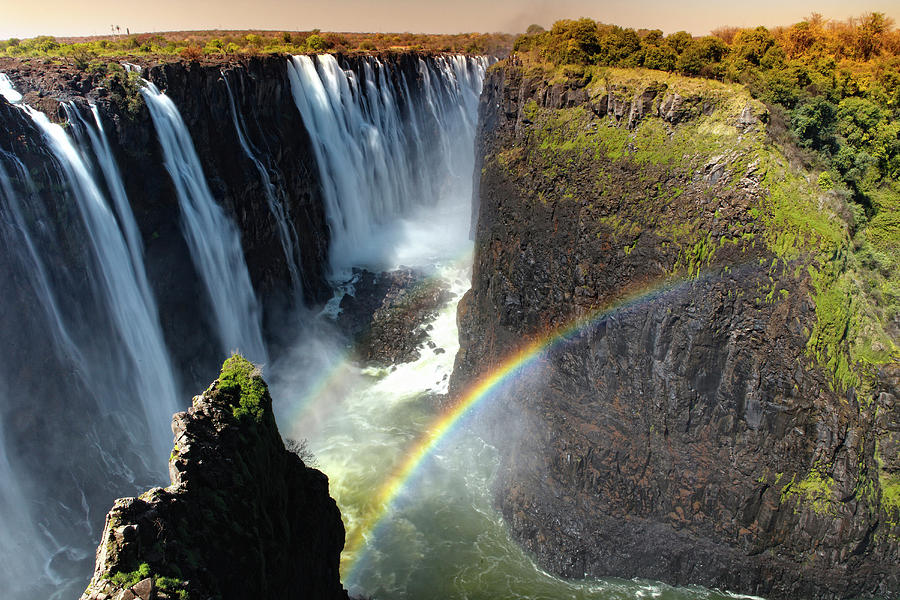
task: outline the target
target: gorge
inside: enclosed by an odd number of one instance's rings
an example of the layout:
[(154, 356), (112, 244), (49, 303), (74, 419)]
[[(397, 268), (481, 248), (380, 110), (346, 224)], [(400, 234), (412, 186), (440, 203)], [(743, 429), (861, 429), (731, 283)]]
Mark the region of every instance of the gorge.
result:
[[(0, 541), (0, 583), (14, 599), (76, 597), (87, 585), (105, 514), (115, 499), (165, 484), (165, 457), (175, 460), (168, 424), (212, 380), (233, 350), (262, 366), (282, 435), (307, 443), (340, 509), (346, 534), (340, 581), (352, 596), (387, 598), (469, 597), (718, 599), (743, 594), (773, 598), (888, 598), (900, 590), (898, 513), (879, 474), (898, 470), (898, 373), (895, 358), (848, 386), (808, 350), (808, 340), (827, 338), (817, 287), (838, 269), (849, 236), (838, 197), (823, 192), (768, 134), (769, 110), (742, 87), (651, 71), (609, 70), (602, 79), (539, 72), (512, 57), (493, 68), (485, 57), (407, 53), (276, 56), (79, 69), (0, 58), (0, 179), (4, 350), (0, 380), (0, 516), (10, 527)], [(340, 329), (364, 330), (381, 318), (376, 347), (418, 335), (403, 359), (367, 360)], [(359, 326), (340, 323), (373, 293)], [(817, 211), (824, 215), (807, 226), (795, 216)]]

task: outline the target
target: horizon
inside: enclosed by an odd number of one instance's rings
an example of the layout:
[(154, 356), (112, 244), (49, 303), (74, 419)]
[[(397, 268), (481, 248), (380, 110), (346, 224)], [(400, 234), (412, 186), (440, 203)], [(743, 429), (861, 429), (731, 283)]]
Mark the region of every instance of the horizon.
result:
[(445, 3), (404, 0), (334, 0), (327, 5), (307, 3), (291, 4), (276, 0), (261, 0), (252, 7), (231, 0), (215, 3), (198, 2), (186, 7), (173, 0), (158, 0), (155, 11), (148, 13), (142, 3), (100, 0), (92, 5), (92, 10), (73, 13), (63, 0), (49, 0), (39, 5), (18, 3), (2, 8), (4, 18), (0, 28), (0, 39), (33, 37), (44, 35), (64, 38), (113, 35), (112, 27), (117, 26), (131, 34), (161, 33), (175, 31), (255, 30), (274, 31), (306, 31), (314, 29), (337, 32), (450, 34), (465, 33), (521, 33), (532, 23), (548, 28), (557, 20), (583, 17), (634, 29), (660, 29), (667, 34), (683, 30), (697, 36), (708, 34), (717, 27), (789, 26), (814, 13), (821, 13), (826, 19), (841, 21), (870, 12), (880, 12), (897, 22), (900, 11), (895, 1), (848, 2), (832, 0), (786, 3), (776, 0), (762, 0), (751, 8), (729, 6), (706, 0), (683, 0), (679, 5), (656, 0), (615, 1), (602, 3), (579, 0), (552, 2), (545, 0), (500, 0), (488, 6), (476, 0), (456, 0), (453, 11), (447, 11)]

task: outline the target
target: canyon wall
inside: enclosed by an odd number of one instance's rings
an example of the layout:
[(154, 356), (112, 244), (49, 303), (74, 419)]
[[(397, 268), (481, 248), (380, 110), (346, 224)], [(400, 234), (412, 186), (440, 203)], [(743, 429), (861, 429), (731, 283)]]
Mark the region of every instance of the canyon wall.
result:
[[(769, 113), (741, 87), (647, 71), (605, 70), (601, 78), (587, 73), (544, 72), (511, 59), (490, 71), (482, 95), (476, 162), (481, 165), (472, 288), (459, 306), (460, 344), (451, 389), (458, 393), (528, 342), (553, 339), (526, 373), (498, 393), (484, 428), (503, 454), (494, 494), (515, 537), (550, 571), (567, 577), (603, 576), (644, 577), (679, 584), (698, 584), (773, 598), (887, 598), (900, 591), (900, 508), (890, 484), (897, 477), (898, 368), (888, 340), (864, 363), (841, 359), (857, 340), (864, 300), (834, 293), (847, 270), (850, 232), (844, 200), (818, 186), (809, 173), (791, 166), (767, 134)], [(884, 340), (885, 333), (872, 322), (871, 339)]]

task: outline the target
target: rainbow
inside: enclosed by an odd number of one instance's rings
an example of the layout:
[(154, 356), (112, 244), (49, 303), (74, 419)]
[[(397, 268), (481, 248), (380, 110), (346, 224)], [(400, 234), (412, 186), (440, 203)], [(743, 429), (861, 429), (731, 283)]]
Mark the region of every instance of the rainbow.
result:
[(507, 357), (493, 370), (474, 382), (452, 407), (433, 421), (422, 436), (411, 447), (403, 460), (394, 470), (375, 495), (372, 512), (364, 519), (365, 526), (359, 527), (349, 536), (345, 549), (349, 556), (344, 565), (345, 581), (352, 580), (355, 568), (364, 554), (362, 547), (367, 538), (391, 512), (393, 505), (407, 484), (427, 458), (470, 412), (488, 398), (503, 384), (530, 366), (554, 346), (565, 342), (581, 331), (624, 309), (649, 300), (693, 280), (662, 280), (643, 288), (639, 291), (622, 297), (614, 303), (593, 311), (533, 340)]

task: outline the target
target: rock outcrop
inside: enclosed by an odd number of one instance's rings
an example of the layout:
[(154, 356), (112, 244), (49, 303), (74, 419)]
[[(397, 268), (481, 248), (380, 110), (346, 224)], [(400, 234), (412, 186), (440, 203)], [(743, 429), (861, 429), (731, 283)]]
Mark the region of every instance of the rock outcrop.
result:
[(503, 452), (495, 497), (516, 538), (551, 572), (570, 577), (599, 576), (646, 577), (678, 584), (698, 584), (773, 598), (889, 598), (900, 594), (900, 515), (894, 482), (896, 455), (882, 459), (899, 425), (896, 359), (885, 353), (864, 369), (843, 359), (860, 313), (842, 288), (849, 236), (841, 202), (790, 166), (766, 135), (767, 110), (740, 87), (653, 73), (609, 69), (604, 81), (571, 80), (551, 84), (512, 61), (490, 72), (481, 101), (477, 157), (481, 170), (473, 286), (459, 305), (460, 343), (450, 392), (458, 393), (531, 340), (557, 339), (533, 365), (492, 399), (495, 412), (485, 431)]
[(339, 577), (339, 559), (345, 538), (339, 510), (328, 494), (328, 479), (285, 448), (275, 422), (268, 390), (257, 369), (237, 354), (224, 363), (220, 377), (202, 394), (194, 398), (190, 410), (174, 415), (172, 426), (176, 441), (169, 462), (171, 486), (151, 489), (137, 498), (120, 498), (109, 512), (98, 550), (94, 574), (82, 600), (100, 600), (214, 598), (229, 600), (292, 598), (347, 599)]
[(338, 325), (351, 341), (355, 357), (364, 364), (385, 367), (398, 363), (416, 361), (420, 356), (420, 347), (427, 342), (427, 323), (434, 319), (438, 312), (451, 299), (451, 293), (440, 279), (426, 277), (423, 273), (410, 269), (399, 269), (394, 271), (375, 273), (359, 268), (354, 274), (352, 294), (345, 294), (340, 301), (340, 311), (337, 321)]

